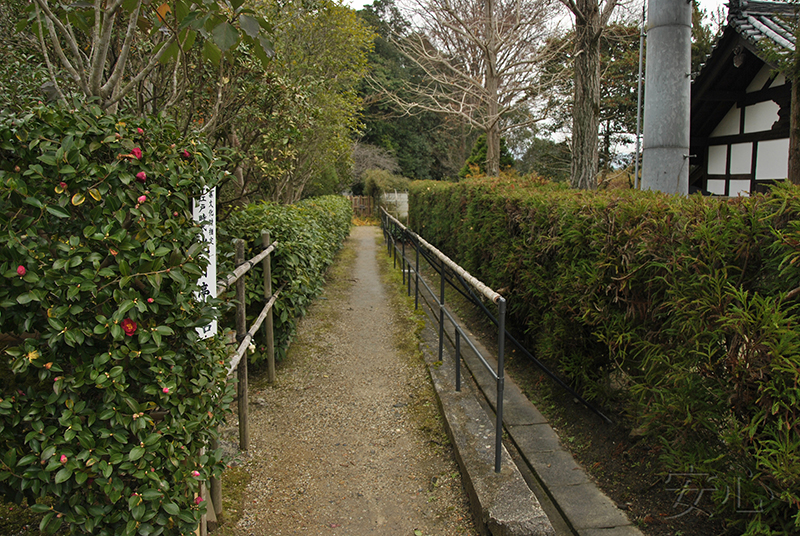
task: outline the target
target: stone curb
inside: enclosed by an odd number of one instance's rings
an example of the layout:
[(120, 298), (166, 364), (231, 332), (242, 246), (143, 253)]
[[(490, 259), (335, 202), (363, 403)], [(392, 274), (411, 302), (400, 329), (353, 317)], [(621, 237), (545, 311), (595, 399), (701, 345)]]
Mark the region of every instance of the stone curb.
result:
[(531, 491), (505, 448), (502, 453), (502, 468), (500, 473), (494, 472), (495, 448), (495, 426), (489, 415), (484, 411), (471, 388), (465, 384), (460, 392), (455, 392), (453, 359), (448, 359), (443, 363), (438, 362), (436, 335), (428, 327), (423, 337), (426, 342), (421, 345), (437, 395), (439, 406), (462, 473), (463, 482), (468, 491), (473, 516), (482, 536), (555, 536), (556, 532), (536, 497)]
[[(533, 405), (510, 378), (506, 377), (504, 397), (504, 425), (506, 432), (522, 458), (560, 514), (571, 533), (580, 536), (643, 536), (641, 532), (616, 505), (594, 482), (561, 444), (557, 435), (544, 417)], [(454, 360), (446, 342), (444, 363), (438, 363), (438, 333), (430, 316), (426, 315), (426, 328), (423, 332), (423, 352), (436, 388), (441, 408), (470, 496), (476, 520), (486, 520), (501, 499), (500, 488), (494, 484), (494, 438), (496, 398), (496, 382), (467, 345), (462, 343), (463, 375), (471, 376), (480, 393), (470, 390), (462, 380), (462, 393), (456, 393), (454, 385), (455, 371)], [(519, 498), (503, 493), (501, 498), (515, 504), (513, 512), (493, 524), (488, 523), (481, 534), (502, 535), (556, 534), (539, 501), (523, 480)], [(547, 520), (548, 532), (513, 532), (519, 527), (526, 526), (524, 508), (531, 508), (530, 517)], [(501, 475), (506, 475), (507, 465), (511, 466), (509, 480), (522, 480), (522, 475), (504, 448)], [(487, 350), (470, 334), (474, 344), (489, 363), (496, 367), (496, 354)], [(477, 396), (483, 396), (490, 407), (490, 415), (478, 402)], [(477, 428), (462, 421), (482, 422)], [(451, 325), (448, 337), (454, 338)], [(482, 496), (473, 490), (483, 490)]]

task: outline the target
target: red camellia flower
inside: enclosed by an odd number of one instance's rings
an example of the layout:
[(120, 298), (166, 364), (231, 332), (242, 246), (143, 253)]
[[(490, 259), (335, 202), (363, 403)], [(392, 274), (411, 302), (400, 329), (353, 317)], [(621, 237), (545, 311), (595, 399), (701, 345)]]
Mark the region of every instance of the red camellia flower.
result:
[(183, 150), (182, 156), (185, 158), (190, 158), (190, 154), (187, 150)]
[(128, 336), (133, 336), (136, 331), (138, 326), (135, 322), (128, 318), (126, 318), (121, 322), (121, 326), (124, 332)]
[(132, 149), (131, 153), (135, 158), (140, 159), (141, 159), (143, 154), (141, 149), (137, 147), (136, 147)]
[(59, 183), (59, 186), (64, 190), (66, 190), (68, 187), (67, 183), (62, 181), (62, 182)]
[(143, 183), (145, 182), (147, 177), (145, 172), (143, 171), (142, 171), (136, 174), (136, 180)]
[(24, 266), (20, 265), (19, 265), (17, 269), (17, 274), (21, 277), (25, 276), (26, 274), (26, 269)]
[(137, 127), (137, 131), (139, 135), (144, 134), (144, 130), (143, 129), (139, 127), (138, 129)]

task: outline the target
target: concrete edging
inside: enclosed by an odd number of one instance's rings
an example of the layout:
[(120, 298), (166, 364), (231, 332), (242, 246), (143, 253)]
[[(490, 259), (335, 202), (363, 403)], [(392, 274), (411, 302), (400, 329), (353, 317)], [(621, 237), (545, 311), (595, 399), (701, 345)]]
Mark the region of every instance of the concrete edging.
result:
[[(456, 392), (452, 379), (454, 375), (454, 367), (451, 358), (444, 363), (438, 362), (430, 344), (423, 343), (421, 347), (435, 388), (440, 409), (461, 470), (464, 484), (469, 494), (473, 516), (482, 536), (555, 536), (555, 530), (536, 497), (527, 485), (505, 448), (502, 453), (502, 468), (500, 473), (494, 472), (494, 452), (495, 426), (489, 416), (483, 409), (468, 386), (462, 386), (462, 392)], [(426, 335), (425, 340), (429, 343), (431, 339)]]

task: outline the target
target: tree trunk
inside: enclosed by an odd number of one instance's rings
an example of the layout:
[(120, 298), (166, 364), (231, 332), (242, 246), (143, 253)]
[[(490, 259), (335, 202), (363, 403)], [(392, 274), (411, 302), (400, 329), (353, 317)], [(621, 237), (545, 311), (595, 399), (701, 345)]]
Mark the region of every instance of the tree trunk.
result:
[(600, 93), (600, 59), (599, 40), (602, 29), (598, 4), (597, 0), (578, 0), (577, 5), (584, 19), (576, 23), (576, 51), (574, 71), (575, 93), (573, 111), (571, 183), (574, 188), (594, 190), (597, 186), (596, 178), (598, 169), (598, 140)]
[(789, 182), (796, 185), (800, 185), (800, 80), (793, 80), (791, 90), (790, 117), (790, 134), (789, 149), (788, 176)]
[(486, 17), (487, 49), (485, 83), (488, 96), (488, 127), (486, 133), (487, 151), (486, 172), (488, 176), (497, 176), (499, 172), (500, 150), (499, 115), (498, 89), (499, 83), (497, 72), (497, 43), (494, 25), (494, 0), (485, 0)]

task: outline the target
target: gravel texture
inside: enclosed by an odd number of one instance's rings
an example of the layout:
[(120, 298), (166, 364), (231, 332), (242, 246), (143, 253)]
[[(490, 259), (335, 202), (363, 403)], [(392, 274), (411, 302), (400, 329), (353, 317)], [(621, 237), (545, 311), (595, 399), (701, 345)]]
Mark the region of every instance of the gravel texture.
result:
[[(434, 393), (414, 336), (417, 323), (397, 289), (387, 287), (385, 251), (378, 246), (380, 231), (375, 227), (355, 227), (330, 274), (325, 292), (298, 326), (298, 335), (286, 361), (278, 365), (278, 381), (271, 386), (258, 377), (250, 377), (251, 449), (238, 458), (251, 477), (241, 518), (232, 530), (235, 535), (390, 535), (394, 536), (477, 535), (460, 475), (439, 416)], [(235, 427), (225, 433), (235, 436)]]

